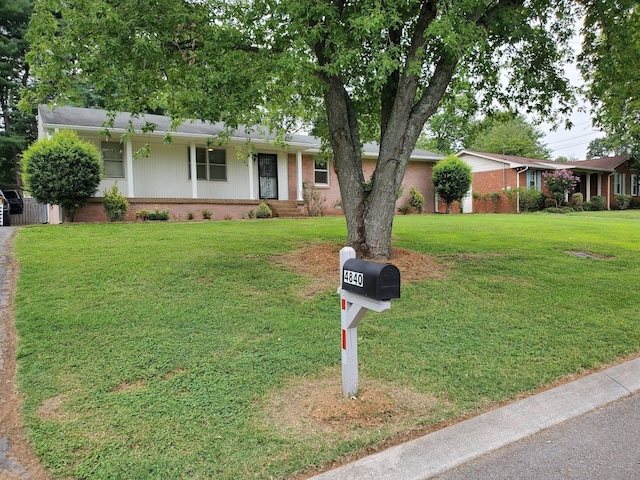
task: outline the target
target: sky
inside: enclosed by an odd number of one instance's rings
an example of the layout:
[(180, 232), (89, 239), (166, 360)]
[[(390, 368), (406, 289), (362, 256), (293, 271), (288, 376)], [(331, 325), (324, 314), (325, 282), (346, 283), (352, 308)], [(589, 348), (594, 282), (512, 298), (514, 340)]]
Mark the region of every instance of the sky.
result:
[(550, 124), (543, 124), (539, 129), (546, 134), (542, 140), (552, 152), (552, 158), (554, 159), (560, 156), (566, 157), (572, 160), (586, 160), (586, 152), (590, 141), (596, 138), (604, 136), (601, 132), (592, 127), (591, 119), (588, 113), (575, 111), (571, 118), (573, 126), (569, 131), (562, 128), (552, 131)]

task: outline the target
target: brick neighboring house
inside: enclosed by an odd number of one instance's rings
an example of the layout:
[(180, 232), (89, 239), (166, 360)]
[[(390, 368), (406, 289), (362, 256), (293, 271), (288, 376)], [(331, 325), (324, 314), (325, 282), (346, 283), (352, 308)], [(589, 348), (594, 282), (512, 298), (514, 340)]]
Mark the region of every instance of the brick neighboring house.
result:
[[(639, 194), (639, 176), (631, 170), (632, 160), (627, 156), (609, 157), (564, 163), (521, 157), (464, 150), (457, 155), (472, 167), (472, 185), (470, 194), (465, 198), (466, 205), (463, 210), (465, 213), (480, 212), (513, 213), (520, 212), (516, 194), (510, 199), (506, 192), (519, 189), (533, 189), (547, 193), (543, 183), (542, 173), (566, 169), (571, 170), (580, 180), (573, 191), (582, 193), (585, 202), (596, 196), (605, 196), (607, 209), (616, 208), (615, 194), (627, 194), (637, 198)], [(473, 195), (481, 198), (472, 199)]]
[(621, 155), (617, 156), (607, 157), (566, 163), (572, 167), (573, 173), (581, 179), (576, 187), (575, 191), (583, 194), (585, 201), (595, 195), (605, 196), (607, 209), (617, 209), (616, 195), (624, 194), (629, 195), (636, 200), (640, 200), (640, 177), (637, 172), (633, 170), (634, 159), (628, 155)]
[[(108, 111), (73, 107), (48, 108), (41, 105), (38, 110), (39, 139), (62, 129), (75, 130), (81, 138), (94, 144), (101, 153), (105, 175), (89, 205), (75, 212), (75, 220), (80, 222), (107, 221), (102, 206), (102, 194), (116, 183), (130, 203), (128, 220), (133, 220), (137, 210), (169, 209), (171, 220), (186, 220), (190, 213), (200, 220), (202, 210), (210, 210), (213, 219), (247, 217), (250, 210), (255, 211), (261, 201), (266, 201), (278, 216), (299, 216), (307, 214), (303, 198), (303, 184), (313, 185), (324, 199), (325, 214), (342, 214), (338, 181), (331, 161), (323, 163), (319, 158), (321, 144), (319, 138), (303, 135), (291, 135), (286, 146), (279, 145), (274, 138), (258, 129), (238, 128), (222, 145), (215, 140), (223, 130), (223, 124), (189, 120), (172, 130), (170, 117), (155, 115), (133, 117), (128, 113), (117, 113), (113, 126), (109, 128), (110, 138), (104, 137)], [(425, 197), (425, 213), (434, 213), (436, 206), (431, 168), (444, 156), (416, 148), (412, 154), (403, 180), (404, 192), (395, 207), (407, 204), (410, 187), (416, 187)], [(363, 172), (367, 180), (374, 171), (379, 150), (377, 144), (365, 144), (363, 148)], [(149, 144), (149, 155), (134, 158), (134, 153)], [(155, 124), (154, 132), (142, 132), (145, 122)], [(170, 143), (163, 141), (169, 132), (172, 139)], [(134, 133), (127, 138), (122, 136), (132, 129)]]

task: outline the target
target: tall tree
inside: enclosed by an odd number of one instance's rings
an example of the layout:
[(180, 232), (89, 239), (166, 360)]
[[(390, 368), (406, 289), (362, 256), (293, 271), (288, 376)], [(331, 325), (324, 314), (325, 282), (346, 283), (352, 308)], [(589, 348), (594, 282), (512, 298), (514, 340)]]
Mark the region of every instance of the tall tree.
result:
[(32, 112), (24, 113), (17, 109), (21, 89), (27, 86), (29, 75), (29, 68), (25, 61), (27, 42), (25, 37), (32, 9), (32, 0), (0, 0), (0, 178), (0, 182), (19, 185), (20, 179), (18, 163), (20, 154), (35, 137), (35, 116)]
[(457, 81), (454, 79), (449, 92), (443, 99), (437, 113), (431, 116), (427, 122), (423, 133), (417, 143), (418, 148), (445, 154), (455, 153), (463, 149), (469, 138), (474, 135), (475, 127), (478, 123), (475, 115), (479, 108), (475, 93), (468, 82)]
[(640, 76), (636, 67), (640, 62), (640, 6), (636, 0), (618, 0), (620, 1), (587, 2), (587, 13), (582, 33), (584, 37), (583, 52), (579, 58), (579, 65), (587, 84), (586, 92), (592, 106), (594, 115), (594, 124), (606, 132), (609, 139), (615, 140), (616, 148), (629, 145), (636, 156), (640, 153), (640, 123), (637, 119), (640, 115)]
[[(469, 78), (484, 107), (500, 102), (512, 108), (520, 106), (550, 118), (569, 110), (573, 96), (562, 70), (570, 53), (569, 42), (578, 4), (569, 0), (455, 0), (246, 0), (242, 1), (204, 0), (196, 2), (185, 0), (37, 0), (30, 30), (32, 50), (29, 58), (39, 81), (33, 100), (62, 102), (73, 96), (70, 79), (75, 78), (106, 93), (106, 107), (138, 112), (163, 106), (175, 118), (194, 116), (207, 120), (225, 121), (231, 124), (257, 122), (286, 129), (301, 119), (312, 120), (322, 111), (327, 120), (326, 142), (332, 150), (348, 231), (348, 243), (366, 256), (388, 258), (391, 254), (391, 235), (396, 197), (411, 153), (426, 121), (435, 113), (454, 78)], [(365, 183), (361, 154), (362, 143), (374, 139), (381, 145), (373, 178)]]
[(594, 139), (589, 142), (586, 154), (588, 160), (589, 159), (610, 156), (622, 155), (631, 153), (632, 149), (631, 145), (627, 144), (624, 139), (617, 138), (612, 136), (607, 136)]
[(543, 133), (538, 130), (527, 122), (522, 116), (515, 116), (515, 117), (502, 121), (492, 123), (488, 129), (478, 135), (469, 147), (470, 149), (489, 153), (494, 153), (532, 158), (537, 159), (550, 159), (551, 153), (542, 142)]

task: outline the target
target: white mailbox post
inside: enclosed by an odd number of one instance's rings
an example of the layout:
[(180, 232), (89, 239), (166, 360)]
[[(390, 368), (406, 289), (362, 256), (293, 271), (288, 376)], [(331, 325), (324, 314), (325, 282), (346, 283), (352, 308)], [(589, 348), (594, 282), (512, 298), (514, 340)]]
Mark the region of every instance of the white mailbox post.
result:
[(358, 365), (357, 342), (357, 328), (358, 324), (368, 310), (380, 312), (390, 309), (391, 299), (400, 297), (400, 274), (397, 268), (390, 264), (384, 264), (356, 259), (355, 249), (345, 246), (340, 252), (340, 271), (341, 285), (338, 289), (341, 305), (341, 332), (343, 393), (347, 397), (356, 396), (358, 391)]

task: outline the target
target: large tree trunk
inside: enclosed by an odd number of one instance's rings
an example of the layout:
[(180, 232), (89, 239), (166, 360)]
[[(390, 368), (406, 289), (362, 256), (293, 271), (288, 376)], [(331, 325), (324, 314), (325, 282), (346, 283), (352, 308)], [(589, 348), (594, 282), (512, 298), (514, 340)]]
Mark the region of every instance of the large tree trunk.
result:
[(406, 152), (396, 152), (397, 148), (385, 150), (381, 148), (375, 172), (370, 180), (364, 178), (362, 167), (361, 145), (355, 111), (347, 93), (338, 79), (334, 79), (325, 93), (325, 100), (330, 136), (334, 159), (334, 169), (337, 175), (340, 187), (343, 210), (346, 218), (348, 233), (348, 245), (353, 247), (362, 257), (387, 259), (391, 257), (391, 234), (395, 209), (396, 195), (403, 179), (409, 156)]
[[(392, 255), (391, 238), (397, 193), (402, 183), (407, 165), (424, 124), (435, 112), (451, 80), (457, 64), (457, 58), (443, 53), (435, 66), (429, 84), (419, 90), (420, 79), (412, 64), (420, 58), (426, 43), (425, 30), (436, 15), (435, 3), (425, 2), (420, 8), (405, 65), (390, 74), (381, 96), (380, 139), (380, 149), (375, 170), (370, 180), (365, 181), (362, 169), (361, 144), (358, 122), (358, 113), (340, 76), (319, 73), (320, 78), (327, 84), (324, 95), (329, 131), (329, 137), (333, 151), (334, 167), (339, 183), (348, 232), (348, 242), (364, 258), (389, 259)], [(323, 39), (313, 45), (320, 66), (330, 65), (331, 60), (327, 55), (328, 47)], [(390, 38), (400, 42), (400, 32), (392, 29), (389, 33)]]

